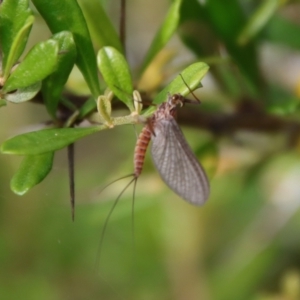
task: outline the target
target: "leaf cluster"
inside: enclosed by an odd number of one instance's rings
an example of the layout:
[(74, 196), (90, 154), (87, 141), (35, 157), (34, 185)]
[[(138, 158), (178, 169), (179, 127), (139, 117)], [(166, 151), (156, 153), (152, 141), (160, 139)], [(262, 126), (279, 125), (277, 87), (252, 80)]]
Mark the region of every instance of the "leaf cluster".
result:
[[(24, 162), (13, 178), (11, 184), (12, 190), (18, 194), (23, 194), (46, 177), (51, 169), (54, 152), (65, 147), (86, 136), (113, 126), (138, 122), (138, 118), (131, 115), (116, 119), (111, 118), (111, 100), (105, 96), (107, 87), (120, 100), (124, 102), (132, 114), (140, 114), (136, 110), (133, 98), (133, 84), (131, 72), (124, 56), (124, 50), (117, 33), (102, 7), (98, 6), (101, 22), (98, 26), (106, 29), (99, 32), (99, 37), (103, 45), (96, 56), (86, 21), (81, 8), (75, 0), (65, 2), (57, 1), (46, 2), (38, 0), (32, 1), (35, 7), (44, 19), (53, 34), (51, 38), (32, 47), (19, 63), (19, 60), (25, 48), (34, 20), (34, 15), (29, 6), (29, 1), (3, 1), (0, 7), (0, 36), (2, 62), (1, 67), (1, 105), (3, 106), (8, 102), (19, 104), (34, 99), (38, 95), (45, 106), (53, 123), (52, 128), (24, 134), (12, 138), (4, 142), (1, 147), (2, 153), (24, 155)], [(181, 1), (175, 1), (169, 10), (166, 20), (157, 33), (141, 67), (140, 74), (145, 69), (174, 33), (179, 23), (179, 13)], [(64, 95), (66, 83), (75, 64), (79, 68), (90, 90), (91, 97), (78, 106)], [(185, 76), (190, 89), (195, 89), (209, 68), (205, 63), (195, 63), (181, 73)], [(180, 92), (186, 96), (189, 90), (183, 82), (178, 79), (156, 96), (154, 103), (162, 103), (166, 98), (167, 92)], [(93, 112), (97, 108), (103, 125), (81, 128), (76, 126)], [(83, 6), (88, 13), (91, 9), (87, 2)], [(68, 109), (67, 114), (61, 112), (61, 106)], [(103, 79), (99, 79), (99, 71)], [(152, 112), (148, 111), (147, 116)]]

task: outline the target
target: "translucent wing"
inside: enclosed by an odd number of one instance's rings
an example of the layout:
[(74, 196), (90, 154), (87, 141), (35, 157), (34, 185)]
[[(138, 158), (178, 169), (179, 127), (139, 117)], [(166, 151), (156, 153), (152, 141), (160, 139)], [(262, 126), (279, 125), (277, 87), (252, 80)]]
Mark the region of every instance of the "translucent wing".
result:
[(172, 116), (170, 118), (157, 121), (154, 128), (155, 136), (152, 134), (152, 144), (151, 151), (153, 160), (156, 167), (165, 183), (175, 192), (185, 200), (195, 205), (202, 205), (207, 199), (209, 195), (209, 183), (205, 173), (186, 141), (181, 130)]

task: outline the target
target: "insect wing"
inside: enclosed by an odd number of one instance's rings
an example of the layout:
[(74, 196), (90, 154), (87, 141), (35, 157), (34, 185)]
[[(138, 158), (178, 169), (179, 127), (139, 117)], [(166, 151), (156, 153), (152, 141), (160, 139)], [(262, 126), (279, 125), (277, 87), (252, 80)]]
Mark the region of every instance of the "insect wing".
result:
[(156, 167), (165, 183), (175, 192), (185, 200), (195, 205), (202, 205), (207, 199), (209, 195), (209, 185), (208, 180), (204, 171), (185, 139), (181, 130), (172, 116), (170, 118), (157, 121), (154, 129), (155, 135), (152, 135), (152, 144), (151, 151), (153, 160)]

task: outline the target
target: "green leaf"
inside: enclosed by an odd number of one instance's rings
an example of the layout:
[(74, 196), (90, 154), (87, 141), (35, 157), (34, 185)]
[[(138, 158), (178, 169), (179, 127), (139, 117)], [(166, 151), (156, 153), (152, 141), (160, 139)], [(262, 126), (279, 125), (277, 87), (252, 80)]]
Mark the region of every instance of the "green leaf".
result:
[(123, 55), (115, 49), (111, 47), (104, 47), (98, 52), (97, 61), (99, 69), (106, 83), (116, 96), (121, 100), (128, 106), (131, 111), (134, 111), (133, 100), (132, 101), (133, 86), (128, 64), (127, 63)]
[(95, 99), (101, 94), (98, 78), (97, 70), (96, 59), (92, 43), (85, 19), (79, 6), (76, 0), (70, 0), (66, 1), (56, 0), (47, 1), (41, 0), (33, 0), (34, 5), (43, 17), (48, 25), (53, 34), (62, 31), (68, 31), (72, 32), (77, 48), (77, 58), (76, 62), (86, 81)]
[(79, 111), (79, 115), (78, 117), (79, 119), (83, 119), (86, 116), (92, 112), (96, 110), (97, 104), (93, 98), (89, 98), (81, 107)]
[(180, 8), (182, 0), (174, 0), (174, 1), (169, 10), (166, 16), (164, 21), (153, 40), (144, 60), (141, 70), (144, 71), (148, 65), (156, 55), (166, 44), (170, 39), (176, 30), (178, 26), (180, 18)]
[(268, 112), (282, 116), (288, 115), (290, 116), (293, 114), (297, 113), (298, 110), (299, 112), (299, 97), (298, 97), (291, 92), (277, 85), (273, 85), (271, 84), (270, 83), (269, 88), (267, 95), (266, 93), (268, 101), (266, 103), (266, 108)]
[(106, 46), (110, 46), (116, 48), (119, 52), (123, 53), (124, 51), (118, 35), (110, 19), (107, 15), (100, 2), (101, 1), (87, 0), (83, 0), (80, 4), (86, 17), (91, 33), (93, 40), (98, 44), (99, 48)]
[(10, 75), (8, 79), (5, 83), (3, 88), (3, 92), (9, 92), (15, 90), (19, 88), (27, 87), (39, 81), (40, 81), (53, 72), (56, 66), (58, 51), (58, 43), (53, 40), (48, 40), (48, 41), (37, 44), (33, 47), (23, 60), (18, 66)]
[(46, 105), (48, 112), (53, 116), (51, 117), (56, 118), (56, 111), (60, 98), (62, 91), (72, 69), (75, 62), (76, 56), (76, 47), (73, 38), (72, 34), (69, 32), (60, 32), (52, 37), (52, 39), (58, 42), (59, 51), (57, 63), (55, 71), (43, 80), (42, 87), (43, 98)]
[[(190, 90), (194, 90), (200, 86), (201, 81), (209, 69), (208, 65), (202, 62), (198, 62), (191, 65), (181, 72), (181, 76), (179, 75), (159, 93), (155, 98), (153, 102), (155, 104), (159, 104), (166, 101), (168, 94), (180, 93), (181, 95), (185, 96), (190, 93)], [(157, 108), (151, 107), (144, 113), (147, 115), (151, 114)]]
[(3, 70), (5, 70), (6, 76), (11, 67), (18, 59), (24, 50), (27, 40), (33, 19), (32, 13), (29, 7), (29, 0), (6, 0), (1, 3), (0, 10), (0, 46), (3, 53)]
[(72, 128), (48, 129), (27, 133), (20, 135), (14, 137), (5, 141), (1, 146), (1, 151), (6, 154), (25, 155), (34, 155), (59, 150), (81, 138), (99, 131), (106, 128), (105, 126), (93, 126), (95, 127), (83, 128)]
[(246, 25), (242, 30), (240, 34), (237, 39), (237, 40), (240, 45), (244, 45), (248, 43), (250, 39), (251, 39), (261, 30), (274, 14), (278, 8), (282, 5), (282, 0), (268, 0), (263, 2), (262, 2), (258, 8), (251, 16), (248, 20), (247, 24)]
[[(168, 96), (168, 93), (172, 94), (176, 93), (180, 93), (181, 95), (185, 96), (190, 93), (190, 90), (194, 90), (199, 87), (201, 87), (201, 81), (209, 69), (208, 65), (202, 62), (192, 64), (185, 69), (169, 84), (156, 96), (153, 102), (155, 104), (159, 104), (166, 101)], [(155, 107), (151, 107), (142, 115), (147, 116), (153, 113), (156, 109)]]
[(300, 50), (300, 41), (299, 36), (300, 28), (299, 24), (298, 24), (287, 19), (283, 17), (275, 15), (268, 24), (265, 31), (264, 32), (264, 38), (273, 43), (279, 43), (285, 46), (287, 46)]
[(15, 91), (10, 93), (4, 94), (4, 99), (6, 99), (8, 101), (15, 103), (21, 103), (32, 99), (39, 91), (41, 87), (41, 82), (39, 82), (27, 87), (18, 89)]
[[(231, 0), (229, 5), (225, 0), (218, 0), (206, 1), (205, 4), (200, 1), (194, 0), (183, 0), (181, 15), (181, 24), (184, 25), (181, 29), (184, 33), (184, 37), (196, 52), (199, 57), (210, 55), (217, 50), (217, 44), (221, 41), (225, 46), (230, 58), (240, 69), (242, 76), (243, 94), (247, 94), (253, 97), (257, 97), (260, 88), (264, 83), (259, 67), (256, 46), (253, 40), (243, 47), (239, 46), (236, 41), (241, 29), (245, 26), (247, 19), (240, 0)], [(222, 81), (221, 84), (226, 85)]]
[(4, 80), (6, 80), (9, 76), (12, 67), (19, 57), (21, 48), (23, 52), (23, 45), (24, 39), (26, 42), (34, 20), (34, 16), (30, 16), (26, 21), (26, 22), (16, 36), (14, 40), (8, 56), (4, 71)]
[(19, 195), (22, 195), (29, 191), (30, 189), (42, 181), (48, 174), (51, 171), (53, 162), (54, 152), (48, 152), (43, 154), (37, 155), (32, 155), (24, 157), (24, 158), (17, 172), (13, 177), (11, 181), (11, 187), (12, 191)]

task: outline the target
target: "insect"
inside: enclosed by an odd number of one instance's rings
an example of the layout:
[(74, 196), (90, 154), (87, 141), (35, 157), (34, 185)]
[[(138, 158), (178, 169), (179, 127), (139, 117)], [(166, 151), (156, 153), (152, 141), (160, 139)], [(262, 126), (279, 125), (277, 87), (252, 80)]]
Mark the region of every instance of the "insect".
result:
[(134, 182), (133, 197), (135, 194), (135, 189), (137, 180), (142, 172), (145, 156), (150, 140), (152, 140), (151, 153), (155, 166), (164, 182), (177, 194), (186, 201), (194, 205), (202, 205), (209, 198), (209, 183), (205, 172), (186, 141), (182, 132), (175, 119), (176, 114), (178, 107), (182, 107), (186, 103), (200, 103), (199, 99), (196, 101), (184, 98), (181, 94), (168, 94), (168, 98), (166, 102), (162, 103), (148, 120), (138, 137), (134, 152), (134, 173), (117, 179), (109, 184), (105, 188), (117, 181), (132, 176), (133, 178), (125, 187), (118, 196), (107, 218), (109, 218), (119, 199), (128, 187)]
[(134, 173), (120, 178), (110, 183), (109, 185), (121, 179), (133, 176), (133, 178), (123, 189), (115, 201), (106, 218), (102, 231), (98, 252), (96, 265), (98, 265), (105, 231), (110, 217), (121, 196), (134, 181), (132, 212), (133, 213), (136, 186), (137, 180), (142, 172), (145, 156), (150, 140), (152, 140), (151, 153), (155, 165), (165, 183), (177, 194), (186, 201), (194, 205), (202, 205), (209, 198), (209, 183), (206, 175), (202, 167), (186, 141), (183, 134), (174, 117), (175, 117), (178, 107), (182, 107), (186, 103), (199, 103), (199, 100), (195, 101), (184, 98), (181, 94), (168, 95), (167, 101), (158, 106), (154, 114), (148, 119), (146, 124), (139, 135), (136, 144), (134, 154)]
[(139, 135), (135, 148), (134, 159), (134, 180), (136, 181), (142, 171), (146, 150), (151, 139), (152, 141), (151, 152), (154, 163), (163, 180), (172, 190), (189, 203), (196, 205), (202, 205), (207, 199), (209, 195), (209, 185), (207, 177), (203, 169), (187, 143), (182, 132), (174, 118), (178, 107), (182, 107), (187, 102), (191, 103), (192, 101), (183, 97), (181, 94), (169, 94), (167, 101), (159, 106), (153, 115), (149, 118), (147, 123)]

